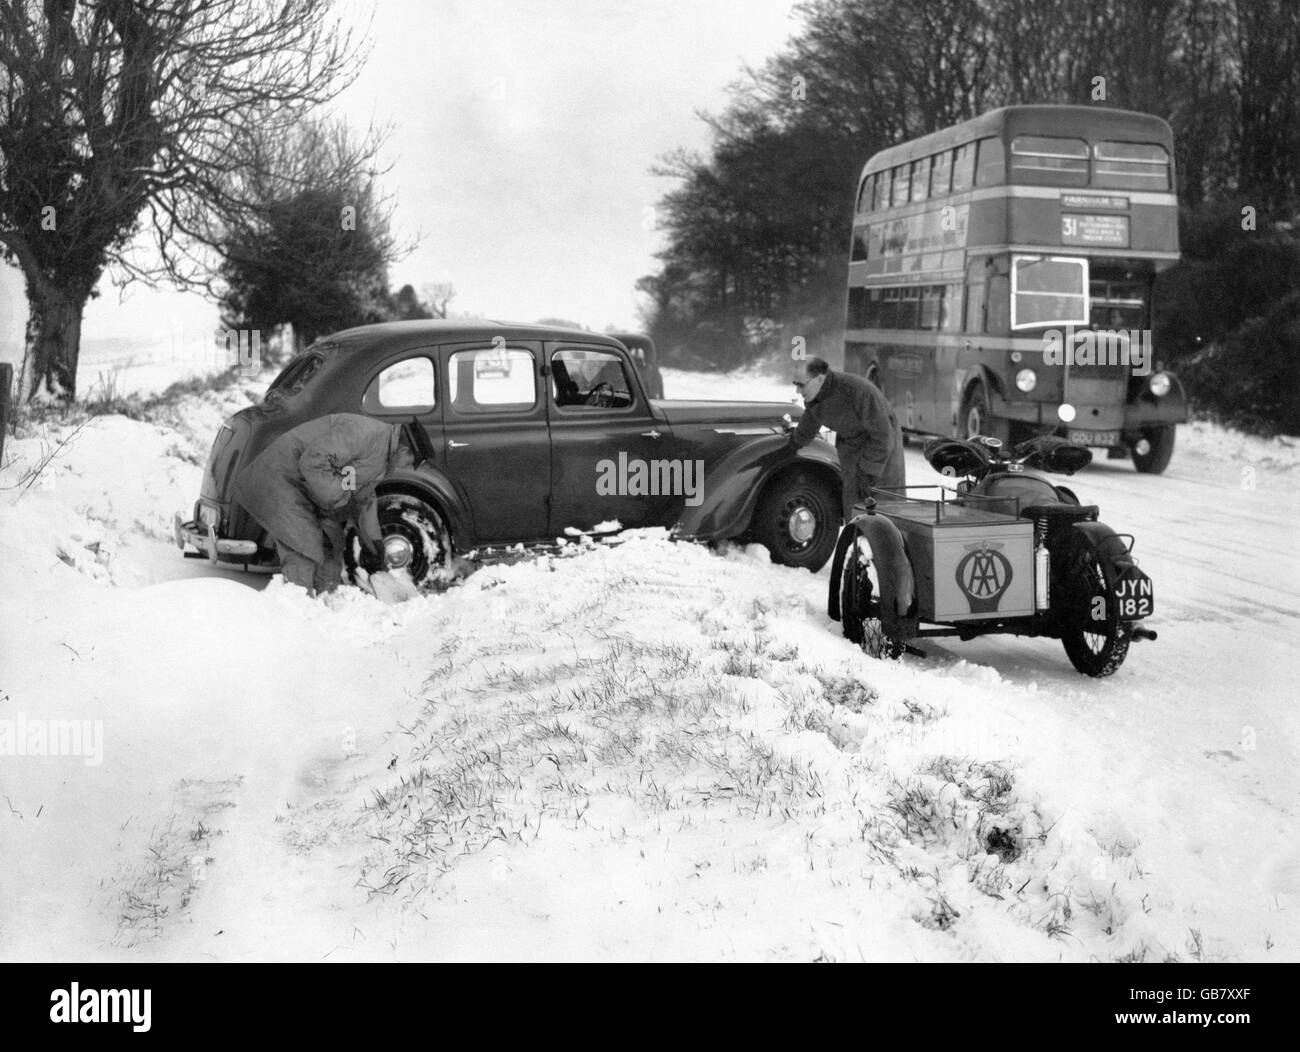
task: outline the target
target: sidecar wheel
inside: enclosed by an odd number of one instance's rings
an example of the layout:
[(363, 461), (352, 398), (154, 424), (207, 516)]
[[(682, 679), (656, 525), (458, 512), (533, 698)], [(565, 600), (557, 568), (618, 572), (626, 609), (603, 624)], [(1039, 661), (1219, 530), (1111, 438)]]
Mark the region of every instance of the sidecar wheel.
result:
[(887, 632), (879, 616), (879, 585), (869, 543), (859, 535), (846, 552), (840, 582), (841, 618), (843, 636), (873, 657), (892, 660), (901, 657), (905, 647), (902, 640)]
[[(1075, 563), (1072, 586), (1076, 596), (1070, 616), (1070, 623), (1062, 633), (1061, 639), (1069, 660), (1080, 673), (1096, 678), (1112, 675), (1124, 662), (1132, 637), (1133, 623), (1118, 620), (1118, 603), (1109, 586), (1096, 552), (1089, 548), (1081, 552)], [(1104, 599), (1104, 612), (1099, 601)], [(1102, 617), (1093, 617), (1100, 612)]]

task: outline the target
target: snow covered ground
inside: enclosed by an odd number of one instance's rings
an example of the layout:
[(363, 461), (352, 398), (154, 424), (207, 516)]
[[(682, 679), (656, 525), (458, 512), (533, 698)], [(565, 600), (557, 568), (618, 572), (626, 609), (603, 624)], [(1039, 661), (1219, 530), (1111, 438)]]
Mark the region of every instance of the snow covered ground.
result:
[[(208, 446), (222, 418), (265, 386), (267, 376), (216, 395), (189, 397), (148, 423), (107, 415), (7, 443), (0, 493), (0, 959), (385, 960), (395, 959), (1300, 960), (1300, 749), (1297, 447), (1190, 425), (1165, 476), (1138, 476), (1127, 462), (1100, 461), (1070, 483), (1114, 528), (1135, 532), (1141, 564), (1156, 582), (1158, 642), (1136, 644), (1117, 675), (1099, 683), (1074, 674), (1058, 642), (1006, 638), (928, 646), (928, 657), (881, 663), (850, 646), (824, 614), (826, 578), (773, 566), (760, 548), (714, 552), (643, 531), (625, 541), (483, 570), (445, 594), (389, 607), (353, 589), (317, 603), (296, 589), (182, 560), (170, 541), (170, 513), (192, 507)], [(671, 397), (789, 398), (788, 378), (669, 374)], [(912, 482), (933, 478), (914, 448), (907, 462)], [(29, 487), (30, 467), (59, 452)]]

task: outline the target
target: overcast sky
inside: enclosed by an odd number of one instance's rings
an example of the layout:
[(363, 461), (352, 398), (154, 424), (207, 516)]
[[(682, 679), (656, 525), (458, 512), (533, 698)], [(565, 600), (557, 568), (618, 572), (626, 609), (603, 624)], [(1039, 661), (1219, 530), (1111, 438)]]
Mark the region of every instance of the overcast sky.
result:
[[(648, 171), (659, 156), (679, 146), (704, 148), (709, 138), (695, 110), (718, 110), (745, 63), (759, 64), (796, 31), (789, 0), (377, 0), (371, 33), (374, 47), (366, 72), (339, 103), (351, 123), (392, 122), (387, 158), (394, 165), (382, 185), (396, 197), (395, 232), (422, 237), (419, 249), (390, 269), (392, 288), (449, 280), (457, 291), (451, 309), (508, 320), (562, 317), (596, 328), (637, 325), (635, 280), (654, 269), (659, 237), (646, 221), (647, 212), (670, 184)], [(215, 324), (215, 309), (195, 297), (130, 291), (125, 305), (105, 280), (101, 298), (91, 303), (83, 329), (85, 346), (138, 334), (205, 328)], [(12, 271), (0, 277), (0, 339), (11, 357), (26, 315), (21, 282)], [(369, 4), (344, 0), (346, 12), (369, 10)]]

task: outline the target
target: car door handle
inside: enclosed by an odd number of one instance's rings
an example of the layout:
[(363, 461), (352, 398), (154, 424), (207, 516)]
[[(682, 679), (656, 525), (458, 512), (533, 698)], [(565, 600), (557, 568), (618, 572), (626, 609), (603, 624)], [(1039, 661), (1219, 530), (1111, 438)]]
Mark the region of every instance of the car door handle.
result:
[(449, 448), (465, 448), (470, 444), (466, 443), (458, 442), (453, 440), (449, 440), (448, 443)]
[(653, 439), (657, 439), (661, 437), (661, 433), (653, 429), (649, 431), (641, 433), (641, 437), (648, 437)]

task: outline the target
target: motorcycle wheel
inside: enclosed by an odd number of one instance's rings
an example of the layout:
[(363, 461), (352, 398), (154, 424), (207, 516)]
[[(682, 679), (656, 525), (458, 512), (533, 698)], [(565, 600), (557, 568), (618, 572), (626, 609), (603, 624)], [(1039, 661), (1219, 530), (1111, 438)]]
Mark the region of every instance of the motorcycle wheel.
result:
[(863, 537), (857, 536), (846, 552), (841, 575), (840, 588), (842, 633), (849, 641), (859, 646), (871, 657), (894, 660), (902, 656), (904, 645), (902, 641), (888, 632), (880, 618), (879, 585), (869, 544)]
[[(1067, 625), (1061, 636), (1063, 646), (1072, 665), (1082, 674), (1101, 679), (1112, 674), (1123, 664), (1132, 638), (1133, 624), (1117, 618), (1118, 602), (1107, 582), (1097, 552), (1081, 544), (1074, 558), (1070, 589), (1075, 596)], [(1100, 610), (1104, 611), (1100, 617), (1093, 616)]]

